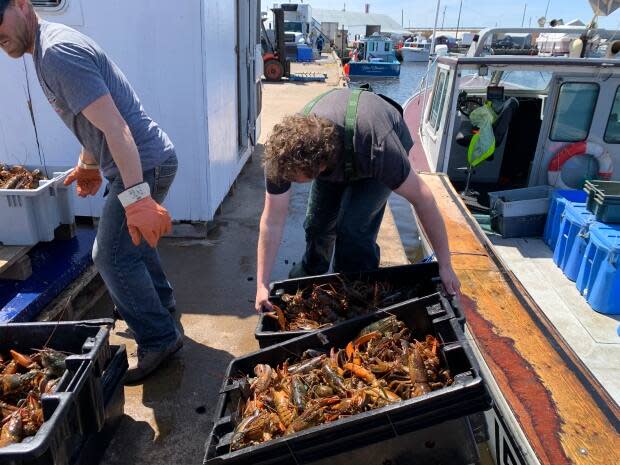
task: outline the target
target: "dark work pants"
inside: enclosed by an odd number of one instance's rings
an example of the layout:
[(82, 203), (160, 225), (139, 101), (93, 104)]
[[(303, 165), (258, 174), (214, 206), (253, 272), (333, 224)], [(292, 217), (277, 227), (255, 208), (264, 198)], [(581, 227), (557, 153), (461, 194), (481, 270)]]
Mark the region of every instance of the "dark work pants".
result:
[(379, 268), (380, 249), (376, 242), (379, 229), (391, 190), (377, 180), (371, 178), (343, 184), (318, 180), (313, 181), (309, 197), (306, 218), (304, 225), (306, 236), (306, 251), (301, 263), (292, 268), (289, 277), (294, 278), (310, 275), (325, 274), (334, 255), (334, 272), (366, 271)]

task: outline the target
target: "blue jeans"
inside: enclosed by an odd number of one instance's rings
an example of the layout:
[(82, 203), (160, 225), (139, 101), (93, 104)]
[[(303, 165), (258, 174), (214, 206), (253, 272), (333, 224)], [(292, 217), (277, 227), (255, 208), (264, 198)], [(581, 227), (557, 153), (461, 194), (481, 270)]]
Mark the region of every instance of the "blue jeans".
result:
[[(121, 315), (135, 334), (136, 342), (142, 351), (158, 351), (167, 347), (175, 341), (179, 333), (169, 310), (175, 306), (173, 290), (163, 270), (157, 250), (151, 247), (143, 240), (139, 246), (134, 246), (128, 232), (125, 211), (117, 197), (125, 188), (120, 175), (114, 178), (108, 178), (107, 197), (100, 220), (92, 254), (94, 262), (105, 283), (113, 301)], [(163, 202), (174, 179), (178, 168), (177, 156), (173, 155), (157, 167), (144, 173), (144, 181), (149, 184), (153, 199), (159, 203)]]
[(377, 180), (371, 178), (347, 183), (333, 183), (317, 179), (313, 181), (308, 202), (308, 207), (304, 227), (306, 234), (306, 251), (301, 263), (292, 269), (289, 276), (294, 278), (310, 275), (325, 274), (334, 255), (334, 272), (368, 271), (379, 268), (380, 258), (380, 249), (376, 242), (378, 233), (391, 190)]

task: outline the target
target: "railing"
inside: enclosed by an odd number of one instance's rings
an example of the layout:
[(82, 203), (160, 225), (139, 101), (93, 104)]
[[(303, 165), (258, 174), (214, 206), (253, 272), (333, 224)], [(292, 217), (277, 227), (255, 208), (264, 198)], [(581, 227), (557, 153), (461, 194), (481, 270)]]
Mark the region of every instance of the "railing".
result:
[(316, 32), (322, 37), (323, 37), (325, 44), (329, 44), (331, 43), (331, 39), (321, 31), (321, 23), (315, 19), (313, 17), (312, 19), (312, 29)]
[(588, 29), (587, 27), (567, 26), (568, 27), (528, 28), (493, 28), (485, 29), (480, 32), (479, 39), (476, 44), (474, 55), (476, 57), (482, 56), (486, 43), (494, 34), (578, 34), (580, 35), (585, 34), (598, 36), (603, 39), (607, 39), (620, 38), (620, 31), (615, 30), (595, 29)]

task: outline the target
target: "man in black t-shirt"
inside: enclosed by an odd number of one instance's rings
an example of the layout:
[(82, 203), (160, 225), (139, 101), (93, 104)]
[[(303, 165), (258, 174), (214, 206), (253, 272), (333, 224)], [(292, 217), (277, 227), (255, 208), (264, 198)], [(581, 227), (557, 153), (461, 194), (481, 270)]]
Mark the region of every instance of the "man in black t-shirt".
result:
[(261, 220), (258, 249), (256, 310), (269, 306), (268, 289), (271, 271), (281, 240), (289, 205), (291, 182), (312, 182), (305, 225), (306, 249), (303, 259), (290, 271), (292, 277), (327, 273), (333, 255), (335, 272), (364, 271), (379, 268), (380, 253), (376, 241), (388, 197), (393, 190), (410, 201), (429, 236), (439, 263), (441, 278), (448, 293), (457, 294), (461, 285), (452, 268), (445, 226), (430, 190), (411, 168), (408, 157), (413, 141), (399, 111), (379, 96), (370, 92), (362, 92), (357, 103), (355, 123), (347, 125), (345, 120), (352, 96), (350, 89), (339, 89), (329, 93), (313, 103), (307, 115), (289, 116), (275, 126), (265, 147), (266, 200)]

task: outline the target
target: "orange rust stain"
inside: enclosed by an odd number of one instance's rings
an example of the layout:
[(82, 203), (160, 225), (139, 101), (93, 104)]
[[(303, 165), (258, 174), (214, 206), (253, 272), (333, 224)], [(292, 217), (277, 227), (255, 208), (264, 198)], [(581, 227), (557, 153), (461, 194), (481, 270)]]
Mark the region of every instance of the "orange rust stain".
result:
[[(545, 387), (530, 363), (517, 352), (512, 339), (496, 334), (493, 325), (479, 314), (476, 302), (472, 299), (463, 295), (461, 301), (467, 322), (472, 328), (477, 341), (481, 344), (486, 360), (501, 370), (510, 382), (510, 386), (502, 386), (503, 394), (510, 398), (517, 417), (521, 416), (517, 410), (530, 418), (519, 418), (522, 425), (529, 423), (534, 430), (529, 432), (528, 436), (535, 435), (539, 442), (544, 448), (545, 457), (538, 457), (541, 462), (555, 465), (570, 464), (574, 462), (565, 454), (559, 437), (561, 430), (562, 423), (550, 393)], [(515, 409), (514, 401), (518, 402), (521, 408)], [(508, 388), (512, 393), (504, 392)], [(537, 453), (543, 452), (538, 449)]]

